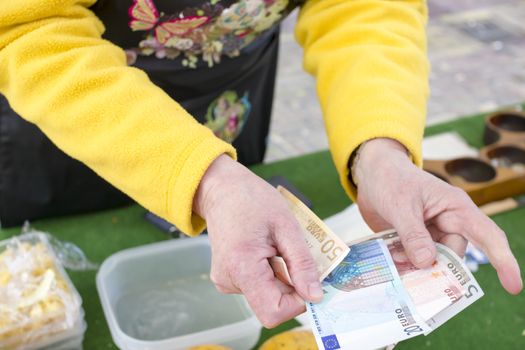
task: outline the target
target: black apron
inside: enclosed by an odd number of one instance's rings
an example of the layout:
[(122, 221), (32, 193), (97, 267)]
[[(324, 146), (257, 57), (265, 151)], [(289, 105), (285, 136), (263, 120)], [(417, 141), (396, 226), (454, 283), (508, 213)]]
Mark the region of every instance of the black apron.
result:
[[(199, 121), (212, 129), (216, 135), (232, 143), (237, 150), (240, 162), (249, 165), (261, 162), (265, 152), (272, 105), (278, 50), (279, 22), (297, 5), (299, 1), (265, 0), (215, 1), (131, 0), (100, 0), (91, 8), (106, 26), (105, 38), (126, 50), (130, 64), (145, 71), (153, 82), (167, 93)], [(82, 163), (64, 154), (34, 125), (25, 121), (10, 108), (7, 100), (0, 94), (0, 222), (3, 227), (14, 226), (28, 220), (100, 210), (131, 203), (131, 199), (101, 178)], [(213, 40), (201, 39), (200, 33), (213, 32), (215, 27), (209, 27), (220, 20), (224, 34)], [(145, 11), (137, 11), (139, 19), (133, 16), (132, 6), (150, 6), (150, 17), (140, 18)], [(187, 25), (179, 18), (192, 18), (194, 30), (183, 33)], [(142, 25), (150, 20), (152, 29), (131, 31), (133, 25)], [(254, 26), (261, 26), (255, 35)]]

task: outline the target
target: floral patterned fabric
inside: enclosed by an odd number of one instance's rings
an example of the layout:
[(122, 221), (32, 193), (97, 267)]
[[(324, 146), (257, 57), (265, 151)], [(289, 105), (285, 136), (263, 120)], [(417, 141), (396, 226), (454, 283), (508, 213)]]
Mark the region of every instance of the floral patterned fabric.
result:
[(241, 132), (247, 120), (251, 110), (251, 104), (248, 98), (248, 91), (240, 99), (235, 91), (226, 91), (209, 105), (205, 118), (206, 120), (205, 125), (213, 131), (216, 136), (231, 144)]
[(157, 6), (154, 0), (134, 0), (128, 12), (130, 17), (129, 26), (132, 31), (144, 32), (144, 36), (136, 48), (126, 50), (129, 64), (133, 64), (136, 60), (138, 55), (148, 56), (153, 55), (160, 59), (173, 59), (181, 57), (181, 64), (189, 68), (196, 68), (199, 59), (205, 61), (209, 67), (220, 62), (222, 56), (237, 57), (241, 50), (250, 44), (262, 34), (275, 25), (297, 5), (298, 1), (288, 0), (240, 0), (228, 6), (223, 5), (224, 1), (218, 0), (208, 0), (198, 8), (187, 8), (177, 13), (166, 14)]

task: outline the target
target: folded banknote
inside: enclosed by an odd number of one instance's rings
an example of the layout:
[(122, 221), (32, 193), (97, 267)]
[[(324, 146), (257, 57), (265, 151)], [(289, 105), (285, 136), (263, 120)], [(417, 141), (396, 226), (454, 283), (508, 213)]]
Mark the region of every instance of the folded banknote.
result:
[[(323, 221), (314, 214), (309, 208), (290, 192), (280, 185), (277, 189), (283, 196), (302, 229), (305, 241), (314, 259), (317, 266), (320, 282), (336, 267), (349, 252), (348, 246), (334, 233), (325, 225)], [(276, 256), (271, 258), (269, 261), (277, 277), (282, 281), (291, 285), (293, 284), (283, 257)]]

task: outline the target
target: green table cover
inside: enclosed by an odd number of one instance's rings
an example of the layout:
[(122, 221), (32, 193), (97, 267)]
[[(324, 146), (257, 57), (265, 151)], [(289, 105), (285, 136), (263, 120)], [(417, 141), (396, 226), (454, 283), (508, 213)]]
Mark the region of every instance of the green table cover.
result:
[[(494, 269), (489, 265), (483, 265), (475, 275), (486, 295), (469, 308), (427, 337), (421, 336), (401, 343), (397, 349), (447, 349), (525, 349), (525, 294), (510, 296), (501, 288)], [(125, 208), (92, 214), (38, 221), (32, 224), (37, 229), (49, 232), (60, 239), (73, 242), (83, 249), (92, 261), (101, 262), (110, 255), (123, 249), (168, 239), (167, 235), (153, 227), (143, 219), (144, 210), (137, 205)], [(264, 178), (281, 174), (313, 201), (315, 212), (322, 218), (335, 214), (350, 204), (338, 181), (338, 177), (328, 152), (324, 151), (291, 159), (253, 167), (253, 171)], [(112, 340), (99, 300), (95, 284), (96, 271), (80, 272), (68, 271), (82, 298), (88, 326), (85, 336), (84, 350), (117, 349)], [(521, 266), (525, 266), (525, 209), (518, 209), (495, 216), (494, 219), (507, 234), (512, 248)], [(482, 147), (483, 115), (478, 115), (427, 128), (426, 136), (447, 131), (457, 131), (474, 147)], [(272, 335), (299, 325), (294, 321), (290, 321), (272, 330), (263, 329), (258, 346)], [(0, 240), (21, 232), (19, 228), (0, 230)]]

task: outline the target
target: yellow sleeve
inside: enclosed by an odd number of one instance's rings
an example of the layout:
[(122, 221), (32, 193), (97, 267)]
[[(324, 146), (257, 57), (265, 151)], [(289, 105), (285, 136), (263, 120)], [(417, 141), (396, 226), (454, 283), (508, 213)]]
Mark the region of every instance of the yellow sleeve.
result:
[(356, 190), (348, 179), (348, 161), (354, 150), (364, 141), (379, 137), (388, 137), (397, 140), (405, 146), (418, 166), (422, 165), (421, 144), (423, 134), (428, 93), (428, 73), (429, 67), (426, 52), (426, 40), (425, 29), (427, 18), (426, 0), (387, 1), (373, 0), (308, 0), (301, 10), (296, 28), (296, 38), (304, 49), (304, 68), (317, 78), (317, 89), (323, 112), (332, 155), (344, 188), (352, 198), (356, 199)]
[(85, 163), (104, 178), (150, 210), (174, 223), (186, 233), (194, 235), (203, 229), (204, 221), (192, 212), (192, 200), (201, 178), (212, 161), (221, 154), (226, 153), (235, 158), (235, 149), (214, 136), (212, 132), (194, 120), (185, 110), (151, 82), (144, 72), (127, 66), (124, 51), (100, 37), (104, 29), (102, 24), (88, 8), (96, 0), (3, 0), (0, 15), (0, 93), (4, 94), (15, 111), (29, 121), (36, 124), (56, 145), (73, 157)]

